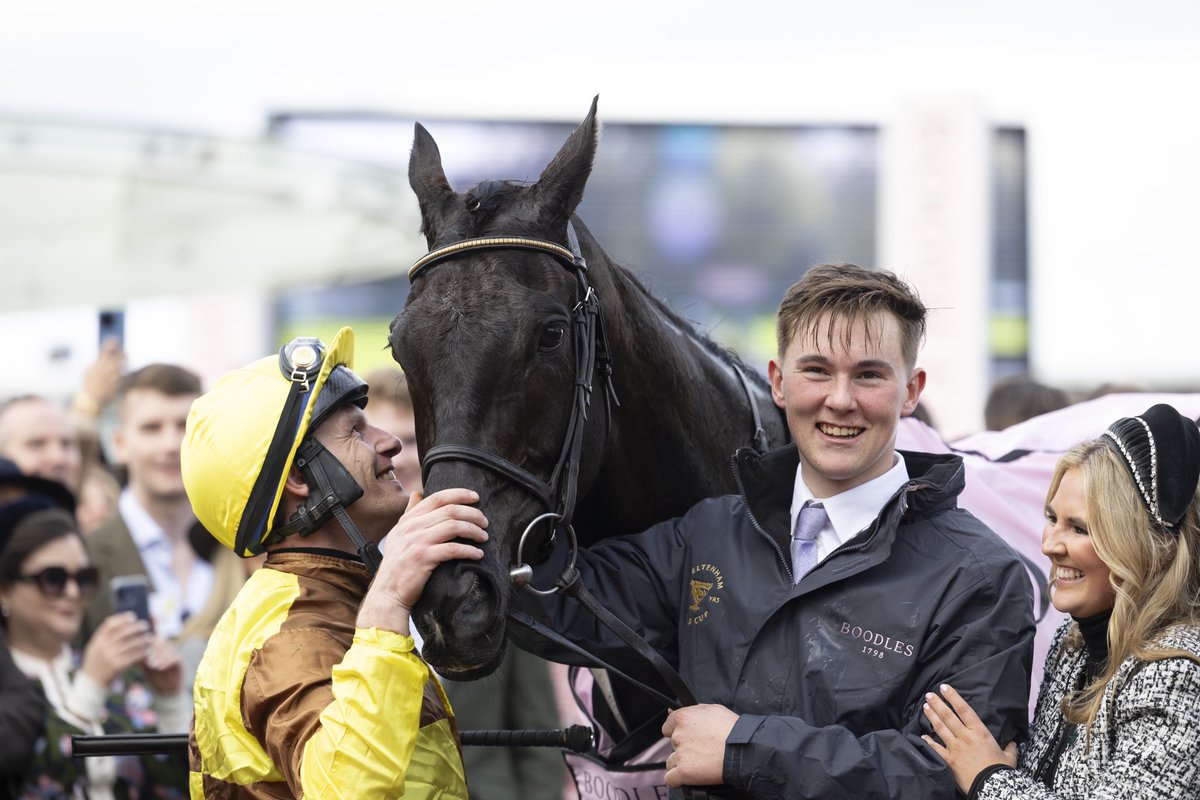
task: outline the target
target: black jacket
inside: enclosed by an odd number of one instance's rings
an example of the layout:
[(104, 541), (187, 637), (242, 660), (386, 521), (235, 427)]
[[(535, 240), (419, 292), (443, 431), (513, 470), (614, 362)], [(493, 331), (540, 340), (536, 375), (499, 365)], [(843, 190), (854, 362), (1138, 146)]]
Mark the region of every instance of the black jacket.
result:
[[(738, 796), (761, 798), (952, 798), (957, 793), (951, 773), (919, 737), (929, 729), (921, 712), (924, 694), (949, 682), (976, 708), (1002, 745), (1026, 734), (1034, 627), (1031, 586), (1020, 560), (1007, 545), (955, 501), (964, 484), (963, 463), (957, 456), (903, 453), (911, 480), (889, 500), (873, 523), (835, 551), (794, 587), (790, 572), (790, 507), (799, 456), (791, 445), (761, 457), (746, 449), (734, 455), (733, 466), (741, 493), (702, 501), (680, 518), (659, 524), (640, 534), (608, 540), (579, 554), (583, 582), (602, 602), (676, 666), (701, 703), (721, 703), (741, 715), (726, 743), (724, 778)], [(592, 648), (616, 665), (635, 665), (623, 643), (574, 602), (555, 595), (540, 602), (549, 625)], [(564, 661), (578, 660), (547, 643), (528, 640), (524, 645)]]
[(34, 752), (35, 743), (44, 732), (47, 714), (47, 705), (40, 683), (24, 675), (13, 661), (2, 629), (0, 629), (0, 733), (0, 796), (4, 796), (8, 779), (23, 772)]

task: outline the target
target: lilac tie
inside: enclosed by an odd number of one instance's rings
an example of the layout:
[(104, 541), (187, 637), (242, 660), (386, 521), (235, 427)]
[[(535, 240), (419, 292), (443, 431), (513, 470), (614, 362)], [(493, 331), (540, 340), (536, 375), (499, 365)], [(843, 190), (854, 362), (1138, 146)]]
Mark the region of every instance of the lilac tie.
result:
[(817, 564), (817, 536), (828, 520), (828, 516), (823, 506), (810, 503), (805, 504), (797, 518), (796, 528), (791, 544), (792, 569), (794, 583), (798, 583)]

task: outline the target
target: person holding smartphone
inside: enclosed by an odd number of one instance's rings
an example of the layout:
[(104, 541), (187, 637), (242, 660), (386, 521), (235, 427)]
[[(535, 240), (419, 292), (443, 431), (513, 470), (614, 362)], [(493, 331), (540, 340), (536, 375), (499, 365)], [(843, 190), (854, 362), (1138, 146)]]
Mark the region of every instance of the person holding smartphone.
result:
[(153, 634), (149, 622), (130, 612), (114, 613), (101, 623), (80, 653), (71, 647), (81, 627), (86, 603), (99, 589), (99, 579), (71, 513), (44, 496), (32, 495), (0, 508), (0, 617), (14, 662), (21, 671), (40, 682), (48, 703), (44, 739), (20, 779), (25, 790), (50, 793), (36, 796), (86, 796), (95, 800), (125, 796), (186, 797), (186, 779), (180, 758), (137, 757), (72, 759), (69, 745), (70, 735), (187, 730), (189, 713), (182, 691), (181, 661), (170, 645)]

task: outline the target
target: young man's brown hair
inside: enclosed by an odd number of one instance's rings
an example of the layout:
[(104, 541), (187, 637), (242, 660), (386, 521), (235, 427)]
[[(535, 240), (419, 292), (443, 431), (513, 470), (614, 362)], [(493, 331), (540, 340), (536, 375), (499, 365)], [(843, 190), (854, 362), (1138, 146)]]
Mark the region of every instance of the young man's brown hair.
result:
[(130, 392), (137, 390), (150, 390), (169, 397), (179, 397), (189, 395), (199, 396), (202, 392), (202, 383), (200, 377), (190, 370), (176, 365), (163, 363), (154, 363), (129, 373), (121, 378), (114, 395), (118, 416), (123, 416), (125, 401)]
[[(777, 318), (777, 339), (780, 356), (805, 326), (808, 334), (816, 341), (822, 319), (827, 323), (827, 334), (832, 345), (835, 318), (845, 318), (852, 323), (861, 321), (871, 336), (871, 319), (876, 312), (885, 311), (894, 315), (899, 322), (902, 338), (901, 347), (907, 365), (910, 369), (915, 366), (918, 349), (926, 331), (926, 308), (913, 288), (890, 271), (869, 269), (850, 264), (825, 264), (811, 267), (803, 277), (789, 288), (780, 305)], [(848, 325), (845, 329), (848, 347), (850, 334), (856, 326)]]

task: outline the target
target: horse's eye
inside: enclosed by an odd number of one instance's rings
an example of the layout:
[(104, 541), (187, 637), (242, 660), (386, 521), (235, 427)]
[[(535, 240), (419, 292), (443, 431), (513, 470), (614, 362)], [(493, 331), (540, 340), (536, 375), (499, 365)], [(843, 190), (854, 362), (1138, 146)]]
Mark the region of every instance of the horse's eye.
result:
[(554, 322), (548, 324), (542, 328), (538, 343), (539, 349), (543, 351), (551, 351), (556, 349), (563, 343), (565, 336), (565, 325), (560, 322)]
[(473, 212), (478, 211), (481, 206), (481, 201), (477, 198), (470, 198), (467, 202), (467, 210)]

